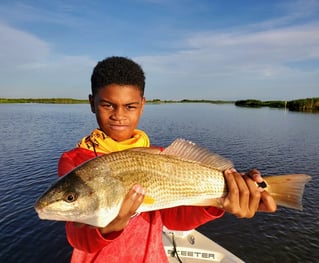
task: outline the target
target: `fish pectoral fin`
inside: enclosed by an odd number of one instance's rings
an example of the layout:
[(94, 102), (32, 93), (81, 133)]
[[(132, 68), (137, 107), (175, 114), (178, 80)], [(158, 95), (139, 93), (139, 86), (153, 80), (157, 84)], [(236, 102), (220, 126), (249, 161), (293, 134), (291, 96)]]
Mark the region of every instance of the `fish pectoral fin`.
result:
[(143, 204), (147, 205), (151, 205), (154, 204), (155, 200), (155, 199), (150, 196), (147, 195), (144, 197)]

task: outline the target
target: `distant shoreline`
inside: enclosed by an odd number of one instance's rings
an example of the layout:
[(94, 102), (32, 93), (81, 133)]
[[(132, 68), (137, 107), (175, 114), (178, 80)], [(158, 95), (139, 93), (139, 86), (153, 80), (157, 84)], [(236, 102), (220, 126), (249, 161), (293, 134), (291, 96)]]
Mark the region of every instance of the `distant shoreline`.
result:
[[(54, 104), (87, 104), (89, 103), (88, 99), (84, 99), (62, 98), (0, 98), (0, 104), (3, 103), (33, 103)], [(187, 99), (179, 100), (166, 100), (155, 99), (151, 100), (147, 100), (147, 103), (153, 104), (172, 103), (208, 103), (221, 104), (230, 103), (232, 104), (236, 102), (234, 101), (210, 100), (191, 100)]]
[(235, 106), (245, 107), (258, 108), (262, 107), (281, 108), (287, 109), (291, 111), (310, 112), (319, 112), (319, 97), (313, 97), (315, 98), (310, 98), (300, 99), (288, 101), (263, 101), (251, 99), (247, 100), (239, 100), (235, 102)]
[[(201, 103), (224, 104), (235, 104), (236, 106), (243, 107), (258, 108), (262, 107), (281, 108), (287, 109), (292, 111), (313, 112), (319, 112), (319, 96), (314, 98), (310, 98), (300, 99), (288, 101), (263, 101), (252, 99), (232, 101), (222, 100), (194, 100), (190, 99), (176, 100), (162, 100), (158, 99), (148, 100), (146, 104), (154, 104), (177, 103)], [(58, 98), (0, 98), (0, 104), (19, 103), (32, 103), (55, 104), (87, 104), (89, 103), (87, 99)]]
[(5, 103), (34, 103), (53, 104), (86, 104), (88, 103), (88, 99), (82, 100), (82, 99), (62, 98), (0, 98), (0, 103), (4, 104)]

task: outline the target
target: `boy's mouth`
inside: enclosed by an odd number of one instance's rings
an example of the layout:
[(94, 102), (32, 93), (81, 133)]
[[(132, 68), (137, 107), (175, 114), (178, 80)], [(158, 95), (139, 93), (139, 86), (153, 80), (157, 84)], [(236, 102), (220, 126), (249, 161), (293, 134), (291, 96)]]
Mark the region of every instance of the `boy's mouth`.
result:
[(128, 127), (128, 125), (110, 125), (110, 127), (112, 130), (121, 131), (126, 130)]

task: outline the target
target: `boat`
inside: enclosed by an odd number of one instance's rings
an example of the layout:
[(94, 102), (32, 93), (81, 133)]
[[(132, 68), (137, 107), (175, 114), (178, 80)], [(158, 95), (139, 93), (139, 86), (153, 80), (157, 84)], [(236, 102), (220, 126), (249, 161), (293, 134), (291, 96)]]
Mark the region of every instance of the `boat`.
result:
[(168, 258), (169, 263), (207, 263), (212, 262), (217, 263), (243, 263), (244, 261), (239, 258), (226, 249), (202, 234), (196, 230), (184, 231), (176, 231), (163, 228), (163, 241), (165, 252)]

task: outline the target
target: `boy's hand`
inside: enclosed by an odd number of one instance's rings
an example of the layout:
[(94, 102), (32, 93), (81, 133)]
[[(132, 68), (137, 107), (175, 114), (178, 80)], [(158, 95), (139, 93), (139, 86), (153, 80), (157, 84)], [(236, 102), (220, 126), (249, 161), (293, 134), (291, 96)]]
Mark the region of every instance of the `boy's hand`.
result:
[[(144, 198), (145, 192), (145, 191), (140, 185), (136, 184), (132, 188), (125, 197), (119, 213), (116, 218), (112, 221), (106, 226), (102, 228), (98, 228), (102, 234), (112, 233), (110, 232), (120, 231), (124, 229), (128, 223), (132, 216), (136, 215), (136, 211), (142, 203)], [(74, 226), (77, 227), (81, 227), (85, 225), (86, 224), (81, 223), (73, 222)], [(93, 228), (97, 228), (92, 226), (91, 226)]]
[(142, 203), (145, 195), (145, 191), (140, 185), (136, 184), (132, 188), (127, 195), (126, 195), (121, 208), (117, 217), (105, 227), (103, 228), (99, 228), (100, 232), (103, 234), (105, 234), (116, 231), (120, 231), (124, 229), (128, 223), (131, 218), (131, 217), (135, 215), (137, 210)]
[(254, 216), (257, 211), (272, 212), (276, 211), (277, 206), (274, 200), (269, 193), (265, 191), (261, 188), (256, 185), (256, 182), (261, 183), (263, 180), (258, 170), (253, 170), (245, 174), (240, 174), (234, 169), (227, 169), (224, 173), (229, 193), (228, 193), (226, 197), (222, 198), (221, 203), (222, 208), (227, 212), (231, 213), (238, 217), (243, 218), (250, 218)]

